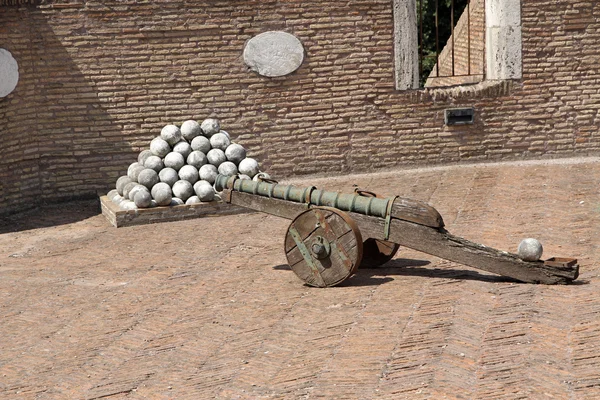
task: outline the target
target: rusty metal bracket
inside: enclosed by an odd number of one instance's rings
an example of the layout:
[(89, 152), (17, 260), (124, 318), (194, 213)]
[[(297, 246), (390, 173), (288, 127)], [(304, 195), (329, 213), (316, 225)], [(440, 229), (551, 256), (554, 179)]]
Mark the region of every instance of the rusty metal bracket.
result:
[(387, 240), (389, 239), (391, 222), (391, 214), (394, 202), (400, 196), (393, 196), (388, 199), (388, 204), (387, 204), (385, 220), (384, 233), (384, 239)]

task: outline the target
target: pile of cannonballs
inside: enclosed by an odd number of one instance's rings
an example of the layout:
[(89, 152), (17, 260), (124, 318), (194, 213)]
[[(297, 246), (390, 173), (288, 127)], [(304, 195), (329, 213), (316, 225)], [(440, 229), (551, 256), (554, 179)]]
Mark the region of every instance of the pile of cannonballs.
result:
[(246, 157), (246, 150), (240, 145), (232, 142), (229, 134), (221, 129), (219, 121), (213, 118), (203, 120), (201, 124), (193, 120), (186, 121), (179, 127), (175, 125), (166, 125), (161, 131), (160, 135), (151, 141), (149, 150), (144, 150), (138, 155), (138, 160), (130, 165), (126, 175), (119, 177), (116, 183), (116, 188), (107, 194), (108, 198), (124, 210), (162, 206), (172, 206), (215, 201), (218, 197), (213, 185), (218, 174), (230, 176), (238, 175), (242, 179), (251, 179), (268, 178), (268, 174), (260, 172), (256, 159)]

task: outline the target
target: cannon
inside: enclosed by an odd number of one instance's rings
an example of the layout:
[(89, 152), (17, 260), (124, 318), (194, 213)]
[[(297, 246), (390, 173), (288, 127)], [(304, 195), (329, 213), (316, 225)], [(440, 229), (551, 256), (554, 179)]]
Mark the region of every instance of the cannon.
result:
[(297, 276), (309, 286), (320, 287), (330, 287), (342, 283), (356, 272), (358, 268), (372, 268), (382, 265), (393, 258), (399, 248), (403, 246), (448, 260), (507, 277), (526, 283), (567, 284), (578, 278), (579, 270), (577, 260), (572, 258), (554, 257), (546, 260), (528, 261), (521, 259), (518, 255), (488, 247), (451, 234), (444, 227), (444, 221), (436, 209), (423, 202), (397, 196), (382, 198), (374, 193), (357, 189), (354, 194), (320, 190), (315, 187), (298, 187), (290, 185), (282, 185), (270, 180), (254, 181), (219, 175), (215, 182), (215, 188), (222, 193), (222, 200), (228, 203), (291, 220), (284, 241), (285, 254), (290, 267)]

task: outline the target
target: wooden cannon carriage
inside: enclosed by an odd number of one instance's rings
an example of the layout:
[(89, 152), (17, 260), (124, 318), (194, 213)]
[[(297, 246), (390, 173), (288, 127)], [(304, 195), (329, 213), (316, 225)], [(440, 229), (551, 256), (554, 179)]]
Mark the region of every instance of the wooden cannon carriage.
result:
[(360, 267), (376, 267), (392, 259), (401, 245), (448, 260), (528, 283), (567, 284), (578, 278), (579, 267), (575, 258), (553, 258), (543, 261), (524, 261), (517, 255), (487, 247), (453, 235), (444, 229), (444, 222), (438, 211), (426, 203), (400, 197), (380, 198), (373, 193), (358, 190), (353, 195), (320, 190), (314, 187), (298, 187), (280, 184), (267, 180), (257, 182), (219, 175), (214, 183), (218, 191), (223, 190), (222, 198), (225, 202), (292, 220), (288, 228), (284, 242), (285, 253), (290, 266), (297, 276), (310, 286), (323, 287), (335, 286), (346, 280)]

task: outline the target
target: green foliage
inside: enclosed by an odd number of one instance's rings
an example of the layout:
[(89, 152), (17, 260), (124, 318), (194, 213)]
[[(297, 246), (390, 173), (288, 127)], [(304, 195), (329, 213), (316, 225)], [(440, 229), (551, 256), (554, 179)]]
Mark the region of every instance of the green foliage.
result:
[[(417, 0), (417, 18), (420, 22), (419, 33), (419, 45), (422, 67), (422, 73), (420, 76), (420, 85), (423, 86), (427, 78), (436, 64), (437, 53), (442, 51), (451, 35), (452, 25), (452, 3), (454, 3), (454, 24), (455, 26), (466, 7), (469, 0), (436, 0)], [(438, 40), (436, 46), (436, 31)]]

